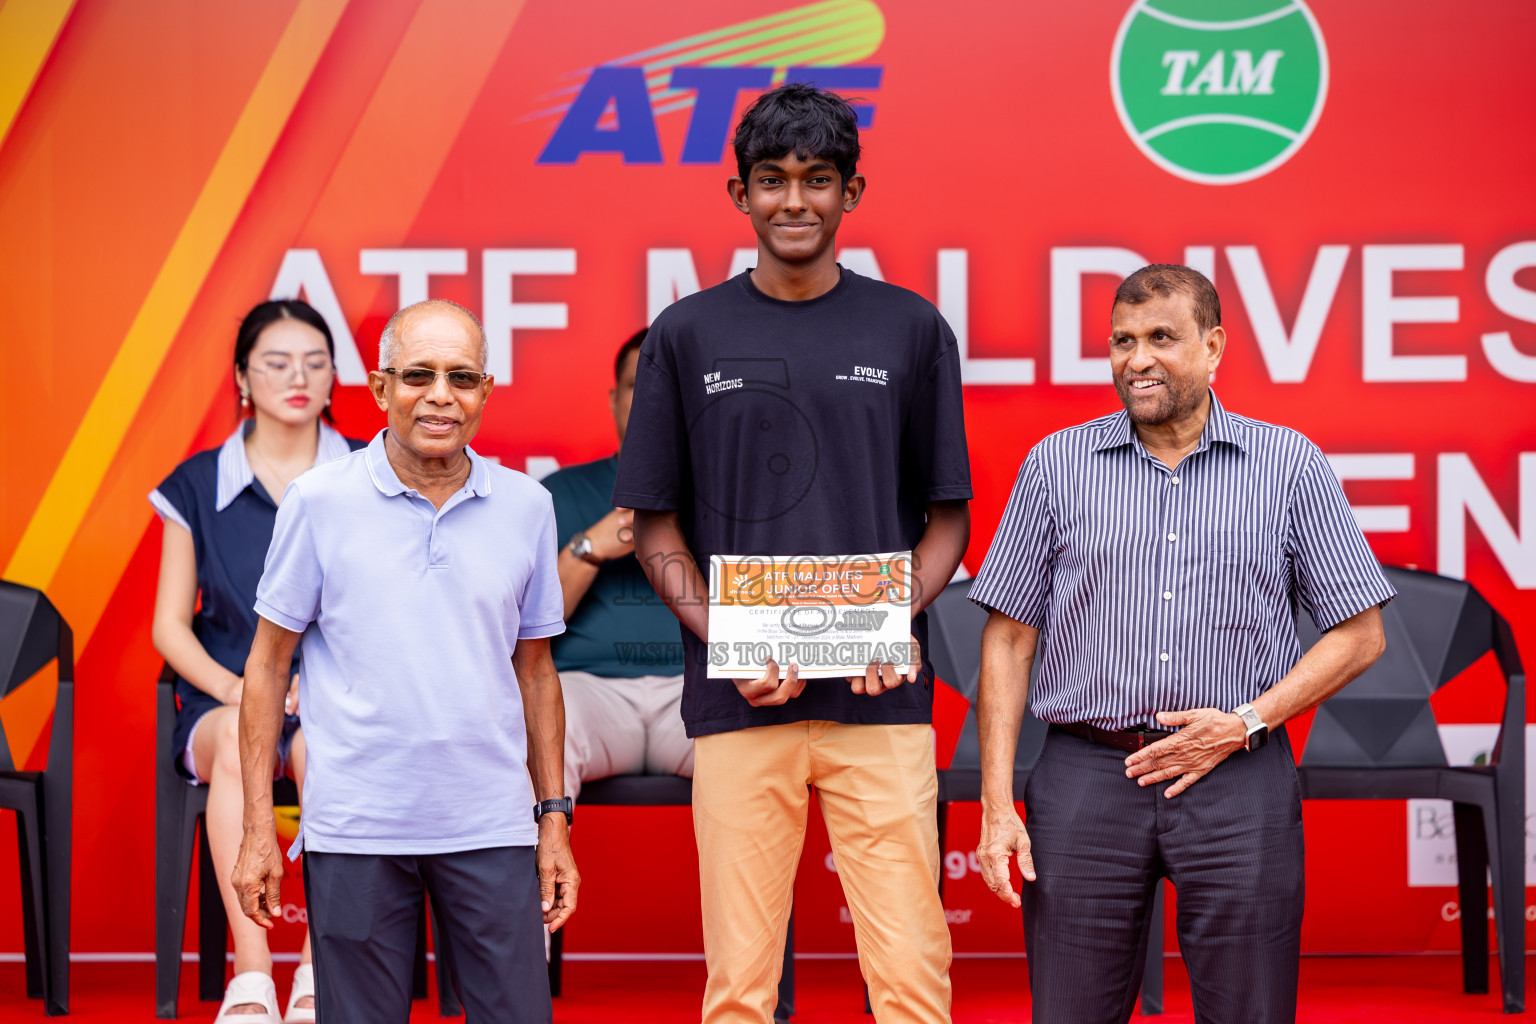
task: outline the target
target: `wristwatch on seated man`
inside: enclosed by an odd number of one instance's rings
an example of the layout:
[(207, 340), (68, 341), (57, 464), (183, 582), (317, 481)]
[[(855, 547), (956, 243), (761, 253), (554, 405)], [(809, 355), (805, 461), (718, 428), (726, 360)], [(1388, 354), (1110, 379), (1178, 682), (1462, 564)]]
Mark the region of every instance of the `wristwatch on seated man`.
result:
[(568, 544), (567, 549), (571, 555), (595, 566), (603, 565), (603, 560), (594, 554), (592, 541), (584, 530), (574, 535)]
[(1231, 713), (1239, 716), (1243, 721), (1246, 732), (1244, 744), (1246, 750), (1252, 752), (1262, 747), (1267, 743), (1269, 736), (1269, 728), (1256, 711), (1251, 703), (1246, 703), (1234, 709)]
[(567, 816), (568, 825), (573, 822), (573, 814), (574, 804), (573, 799), (567, 796), (543, 801), (536, 804), (533, 809), (534, 818), (537, 823), (546, 813), (561, 812)]

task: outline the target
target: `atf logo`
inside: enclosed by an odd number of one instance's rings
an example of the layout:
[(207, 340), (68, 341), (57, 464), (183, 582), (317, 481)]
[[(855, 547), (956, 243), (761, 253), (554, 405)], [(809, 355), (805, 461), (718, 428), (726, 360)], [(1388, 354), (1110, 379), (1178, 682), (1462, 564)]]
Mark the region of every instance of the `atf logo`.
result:
[[(765, 90), (787, 81), (809, 82), (841, 92), (878, 89), (884, 68), (857, 63), (877, 52), (886, 28), (881, 10), (870, 0), (825, 0), (640, 51), (566, 76), (576, 82), (547, 96), (553, 105), (530, 115), (527, 119), (560, 118), (538, 159), (538, 164), (572, 164), (584, 153), (618, 153), (625, 163), (660, 164), (663, 160), (656, 118), (676, 111), (691, 110), (679, 162), (686, 164), (719, 164), (741, 92)], [(871, 127), (874, 106), (855, 104), (861, 128)]]
[(1325, 44), (1316, 19), (1302, 0), (1137, 0), (1122, 21), (1112, 51), (1110, 85), (1122, 125), (1140, 150), (1159, 167), (1186, 180), (1207, 184), (1232, 184), (1256, 179), (1284, 163), (1305, 143), (1320, 116), (1327, 93), (1328, 67)]

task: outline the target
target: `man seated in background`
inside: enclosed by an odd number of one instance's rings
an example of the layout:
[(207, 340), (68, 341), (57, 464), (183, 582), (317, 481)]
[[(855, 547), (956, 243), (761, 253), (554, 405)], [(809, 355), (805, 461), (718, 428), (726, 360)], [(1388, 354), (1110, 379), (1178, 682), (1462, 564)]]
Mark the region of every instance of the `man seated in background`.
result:
[[(692, 777), (694, 751), (680, 715), (683, 657), (677, 620), (656, 595), (633, 552), (632, 510), (612, 507), (610, 500), (616, 478), (618, 453), (603, 459), (561, 469), (542, 481), (552, 495), (561, 550), (557, 564), (567, 629), (552, 642), (553, 658), (562, 682), (566, 710), (565, 795), (578, 797), (582, 782), (622, 774), (673, 774)], [(608, 394), (619, 442), (624, 438), (633, 393), (639, 348), (648, 331), (642, 329), (624, 343), (615, 360), (615, 384)]]

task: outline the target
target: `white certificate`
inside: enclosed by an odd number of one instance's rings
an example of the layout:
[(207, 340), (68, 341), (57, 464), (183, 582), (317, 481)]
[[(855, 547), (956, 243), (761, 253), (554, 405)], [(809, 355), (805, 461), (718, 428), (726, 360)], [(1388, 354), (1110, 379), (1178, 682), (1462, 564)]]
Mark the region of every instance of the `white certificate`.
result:
[(729, 679), (761, 677), (770, 657), (783, 673), (791, 663), (798, 664), (801, 678), (835, 678), (862, 674), (870, 662), (889, 662), (905, 673), (911, 666), (911, 606), (913, 590), (911, 551), (837, 556), (711, 556), (709, 590), (709, 678)]

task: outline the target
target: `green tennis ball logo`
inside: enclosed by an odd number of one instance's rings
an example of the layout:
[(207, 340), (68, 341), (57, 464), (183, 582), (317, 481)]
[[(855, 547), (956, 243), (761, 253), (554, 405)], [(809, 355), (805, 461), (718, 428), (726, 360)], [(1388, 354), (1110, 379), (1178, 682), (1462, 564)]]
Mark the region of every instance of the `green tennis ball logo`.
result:
[(1234, 184), (1258, 178), (1284, 163), (1305, 143), (1321, 114), (1329, 82), (1326, 48), (1316, 19), (1302, 0), (1137, 0), (1126, 14), (1116, 36), (1111, 59), (1112, 93), (1120, 120), (1136, 146), (1159, 167), (1186, 180), (1204, 184)]

